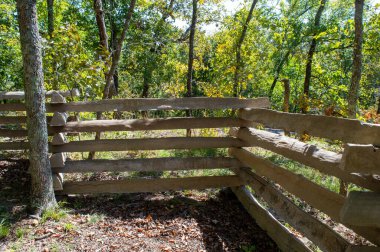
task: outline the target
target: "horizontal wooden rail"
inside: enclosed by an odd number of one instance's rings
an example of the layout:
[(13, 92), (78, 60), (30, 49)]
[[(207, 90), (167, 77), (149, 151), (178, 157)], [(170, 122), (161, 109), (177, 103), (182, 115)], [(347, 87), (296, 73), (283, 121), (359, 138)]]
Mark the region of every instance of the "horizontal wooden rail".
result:
[(25, 150), (29, 149), (29, 143), (27, 142), (4, 142), (0, 143), (0, 151), (3, 150)]
[[(0, 125), (3, 124), (26, 124), (27, 121), (27, 117), (25, 116), (0, 116)], [(77, 121), (77, 117), (75, 116), (70, 116), (66, 119), (70, 122)], [(48, 123), (51, 121), (52, 117), (53, 116), (47, 116), (46, 118)]]
[(341, 169), (347, 172), (363, 173), (374, 174), (380, 174), (380, 148), (376, 147), (372, 145), (367, 145), (347, 144), (344, 150), (343, 156), (341, 164)]
[(313, 136), (338, 140), (348, 143), (371, 144), (376, 145), (380, 145), (380, 125), (374, 124), (364, 123), (358, 120), (340, 118), (318, 115), (313, 115), (289, 113), (280, 112), (266, 109), (254, 108), (250, 109), (243, 109), (239, 110), (239, 117), (246, 120), (249, 120), (260, 123), (272, 128), (280, 128), (289, 131), (294, 131), (299, 133), (303, 133), (305, 132)]
[[(175, 110), (198, 109), (228, 109), (251, 108), (255, 107), (266, 108), (270, 106), (269, 99), (265, 97), (253, 99), (224, 98), (194, 97), (192, 98), (183, 98), (161, 99), (150, 98), (118, 99), (83, 102), (73, 102), (62, 104), (46, 104), (46, 108), (47, 112), (64, 112), (68, 111), (77, 112), (91, 112), (114, 111), (138, 111), (161, 110)], [(25, 105), (18, 103), (11, 103), (7, 104), (0, 104), (0, 111), (25, 111)]]
[(98, 160), (66, 161), (65, 166), (61, 168), (52, 168), (55, 173), (74, 173), (97, 172), (111, 172), (134, 171), (165, 171), (169, 170), (173, 171), (178, 170), (212, 169), (219, 168), (239, 168), (242, 164), (237, 159), (224, 157), (192, 157), (188, 158), (160, 158), (138, 159), (101, 160)]
[[(243, 149), (232, 148), (229, 153), (247, 166), (253, 168), (258, 175), (267, 177), (269, 179), (281, 185), (284, 189), (305, 201), (312, 206), (320, 210), (330, 216), (335, 221), (340, 222), (340, 218), (339, 213), (344, 203), (345, 197), (331, 191), (323, 187), (322, 187), (300, 175), (295, 174), (263, 158), (257, 156)], [(380, 246), (380, 228), (370, 228), (355, 226), (348, 226), (353, 230), (375, 244)]]
[(371, 190), (380, 192), (380, 181), (370, 176), (349, 173), (340, 169), (340, 164), (342, 155), (337, 153), (325, 150), (316, 146), (305, 143), (290, 137), (252, 128), (243, 128), (235, 132), (230, 132), (234, 135), (238, 137), (246, 143), (266, 149), (303, 164), (311, 167), (323, 173), (334, 176), (343, 180)]
[(239, 139), (227, 137), (170, 137), (168, 138), (158, 138), (160, 139), (153, 138), (141, 139), (109, 140), (99, 140), (77, 141), (70, 142), (66, 144), (58, 146), (51, 146), (51, 152), (78, 152), (97, 151), (95, 152), (104, 151), (116, 151), (139, 150), (156, 150), (179, 149), (215, 148), (243, 147), (247, 145)]
[(281, 250), (282, 251), (293, 251), (298, 252), (311, 251), (307, 246), (287, 229), (268, 211), (262, 206), (250, 192), (246, 187), (235, 187), (237, 188), (232, 188), (232, 190), (247, 211), (253, 218), (261, 228), (267, 232), (269, 236), (273, 239)]
[(63, 185), (63, 191), (59, 191), (58, 193), (67, 194), (85, 194), (108, 193), (126, 193), (149, 192), (157, 192), (175, 190), (202, 189), (239, 186), (243, 184), (238, 176), (232, 175), (234, 176), (217, 176), (199, 177), (177, 178), (153, 179), (128, 179), (122, 180), (100, 181), (65, 182)]
[[(0, 92), (0, 100), (22, 100), (25, 98), (25, 94), (24, 91), (11, 91), (9, 92)], [(47, 97), (51, 97), (54, 92), (57, 92), (64, 97), (75, 97), (80, 95), (79, 90), (77, 89), (71, 89), (73, 90), (65, 91), (49, 91), (45, 92), (45, 96)]]
[(152, 119), (140, 119), (118, 120), (97, 120), (74, 122), (69, 122), (63, 127), (50, 127), (50, 131), (55, 133), (58, 132), (94, 132), (117, 131), (127, 131), (150, 130), (161, 130), (182, 129), (186, 129), (190, 127), (193, 129), (200, 128), (213, 128), (236, 127), (248, 127), (253, 124), (251, 122), (236, 118), (221, 117), (219, 118), (174, 118)]
[(344, 252), (350, 243), (343, 238), (327, 225), (321, 222), (310, 214), (304, 211), (296, 205), (277, 189), (264, 179), (253, 172), (248, 168), (242, 168), (239, 172), (240, 178), (244, 181), (254, 190), (256, 194), (264, 199), (275, 212), (278, 215), (297, 230), (303, 234), (323, 251), (340, 251)]

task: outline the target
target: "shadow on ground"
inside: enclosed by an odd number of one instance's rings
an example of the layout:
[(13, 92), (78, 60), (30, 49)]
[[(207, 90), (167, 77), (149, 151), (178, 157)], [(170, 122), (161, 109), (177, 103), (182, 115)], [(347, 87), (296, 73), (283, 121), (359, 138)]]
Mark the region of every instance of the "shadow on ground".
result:
[[(242, 251), (246, 252), (257, 251), (278, 251), (277, 246), (246, 212), (233, 194), (228, 188), (223, 190), (191, 191), (179, 192), (130, 194), (68, 197), (64, 199), (69, 213), (68, 221), (79, 225), (75, 232), (67, 232), (60, 236), (52, 236), (46, 239), (38, 248), (42, 248), (54, 242), (74, 244), (67, 247), (67, 251), (77, 250), (90, 251), (96, 247), (101, 251), (122, 251), (128, 248), (128, 251)], [(17, 226), (27, 217), (26, 208), (29, 191), (29, 179), (27, 173), (27, 162), (20, 162), (0, 161), (0, 183), (1, 217), (8, 219), (11, 225)], [(75, 220), (82, 218), (77, 216), (103, 216), (101, 221), (92, 223), (88, 221), (84, 224)], [(18, 240), (11, 235), (0, 242), (8, 242)], [(42, 229), (44, 224), (40, 224), (36, 227), (32, 227), (29, 233), (38, 232), (32, 229)], [(155, 245), (130, 245), (130, 241), (136, 244), (151, 242)], [(57, 230), (59, 225), (52, 223), (47, 228)], [(25, 241), (21, 247), (27, 244), (38, 244), (34, 241)], [(164, 247), (167, 243), (170, 247)]]

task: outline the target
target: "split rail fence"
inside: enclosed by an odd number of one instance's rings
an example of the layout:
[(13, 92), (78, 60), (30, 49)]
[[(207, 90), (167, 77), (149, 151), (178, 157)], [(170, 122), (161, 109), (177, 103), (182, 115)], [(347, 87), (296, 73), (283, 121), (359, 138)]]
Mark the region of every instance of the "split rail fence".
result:
[[(54, 175), (54, 185), (57, 193), (66, 194), (121, 193), (231, 187), (243, 205), (261, 227), (267, 232), (283, 251), (310, 251), (304, 240), (296, 236), (281, 223), (287, 223), (323, 251), (379, 251), (380, 241), (380, 179), (380, 150), (375, 146), (380, 146), (380, 126), (353, 120), (315, 115), (305, 115), (279, 112), (267, 109), (270, 104), (267, 98), (248, 99), (226, 98), (133, 99), (121, 99), (86, 102), (66, 102), (62, 94), (55, 92), (51, 103), (47, 104), (47, 112), (54, 113), (49, 123), (49, 134), (53, 136), (50, 145), (52, 171)], [(184, 110), (191, 109), (229, 109), (238, 110), (238, 117), (168, 118), (115, 120), (67, 121), (68, 113), (74, 112)], [(180, 149), (197, 149), (200, 148), (228, 148), (230, 157), (150, 158), (146, 159), (92, 160), (66, 160), (66, 153), (75, 152)], [(64, 134), (71, 132), (135, 131), (183, 129), (231, 128), (229, 137), (180, 137), (125, 139), (105, 139), (68, 142)], [(175, 178), (133, 179), (90, 181), (63, 181), (62, 173), (141, 171), (170, 171), (227, 168), (234, 172), (234, 175)], [(326, 174), (357, 185), (364, 190), (350, 193), (346, 198), (251, 152), (248, 147), (259, 147), (278, 154)], [(334, 222), (341, 223), (374, 244), (376, 246), (354, 246), (329, 226), (302, 209), (285, 195), (293, 195), (329, 216)], [(338, 140), (346, 143), (343, 154), (335, 153), (285, 135), (278, 134), (255, 128), (258, 123), (274, 129), (282, 129), (287, 132), (307, 133), (316, 137)], [(0, 143), (0, 150), (28, 150), (28, 142), (14, 142), (12, 143)], [(25, 111), (24, 105), (20, 103), (0, 104), (0, 111)], [(13, 131), (0, 129), (0, 136), (17, 137), (26, 135), (26, 130)], [(24, 118), (0, 117), (0, 124), (8, 124), (25, 122)], [(269, 206), (270, 211), (262, 205), (261, 200)]]

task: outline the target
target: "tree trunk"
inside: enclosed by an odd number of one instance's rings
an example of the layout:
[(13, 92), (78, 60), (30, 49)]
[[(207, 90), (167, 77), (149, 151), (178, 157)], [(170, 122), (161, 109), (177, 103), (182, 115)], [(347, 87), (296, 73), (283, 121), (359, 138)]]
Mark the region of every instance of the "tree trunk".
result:
[(321, 17), (323, 12), (325, 8), (326, 2), (328, 0), (321, 0), (320, 5), (316, 14), (315, 18), (314, 27), (313, 26), (314, 31), (312, 35), (312, 40), (309, 49), (307, 59), (305, 75), (304, 83), (302, 108), (302, 113), (306, 113), (308, 109), (308, 102), (310, 86), (312, 71), (312, 63), (314, 54), (316, 49), (317, 43), (316, 35), (318, 35), (319, 31)]
[(253, 0), (246, 20), (243, 26), (243, 29), (236, 46), (236, 63), (234, 76), (233, 95), (234, 97), (238, 97), (240, 92), (240, 78), (239, 73), (240, 75), (241, 59), (241, 48), (245, 38), (247, 31), (249, 23), (251, 20), (253, 15), (253, 11), (258, 1), (259, 0)]
[(100, 42), (100, 46), (101, 46), (103, 50), (108, 50), (108, 38), (106, 30), (105, 20), (104, 17), (104, 13), (102, 4), (102, 0), (94, 0), (93, 3), (93, 7), (96, 15), (96, 19), (98, 30)]
[(47, 0), (47, 4), (48, 18), (48, 32), (50, 39), (52, 36), (53, 31), (54, 33), (54, 0)]
[(127, 15), (125, 20), (123, 29), (120, 37), (118, 41), (116, 50), (113, 52), (112, 57), (112, 63), (109, 71), (107, 75), (106, 76), (106, 84), (103, 93), (103, 99), (109, 99), (110, 97), (110, 89), (112, 84), (113, 78), (114, 75), (118, 66), (121, 54), (121, 50), (126, 36), (126, 33), (130, 25), (130, 22), (133, 14), (136, 1), (137, 0), (131, 0), (131, 1)]
[(283, 111), (285, 112), (289, 112), (290, 96), (290, 86), (289, 79), (283, 79), (282, 81), (284, 85), (284, 96)]
[(284, 57), (281, 60), (279, 64), (276, 69), (275, 76), (275, 77), (270, 88), (268, 95), (270, 97), (272, 96), (274, 89), (278, 80), (284, 64), (288, 61), (288, 57), (289, 57), (291, 51), (289, 50), (288, 50)]
[(188, 66), (187, 79), (187, 91), (186, 95), (187, 97), (191, 97), (192, 96), (192, 92), (193, 72), (194, 50), (194, 42), (196, 27), (197, 20), (197, 16), (198, 0), (193, 0), (192, 3), (192, 8), (193, 6), (192, 13), (192, 17), (190, 29), (189, 48)]
[(36, 0), (17, 0), (17, 6), (20, 34), (20, 38), (23, 62), (24, 85), (25, 93), (25, 102), (27, 115), (28, 137), (30, 147), (29, 158), (30, 164), (29, 171), (31, 175), (32, 190), (31, 195), (31, 206), (35, 214), (39, 215), (47, 208), (56, 206), (56, 202), (53, 189), (52, 175), (48, 153), (48, 142), (47, 125), (45, 113), (45, 104), (44, 85), (42, 61), (40, 39), (38, 27)]
[(364, 0), (355, 0), (355, 36), (354, 40), (353, 61), (353, 65), (351, 81), (348, 97), (348, 116), (351, 118), (356, 118), (357, 105), (362, 69), (362, 54), (363, 32), (363, 12)]
[(380, 95), (379, 93), (378, 102), (377, 114), (380, 115)]

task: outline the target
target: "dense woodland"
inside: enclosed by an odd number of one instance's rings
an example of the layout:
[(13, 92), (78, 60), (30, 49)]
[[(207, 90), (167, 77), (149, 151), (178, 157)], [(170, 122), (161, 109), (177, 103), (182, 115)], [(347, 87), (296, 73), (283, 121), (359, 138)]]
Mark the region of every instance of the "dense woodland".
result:
[[(91, 1), (73, 0), (38, 1), (38, 17), (40, 34), (42, 38), (45, 89), (70, 89), (76, 87), (82, 91), (82, 101), (115, 97), (172, 97), (195, 96), (226, 97), (234, 96), (247, 97), (270, 96), (274, 107), (282, 110), (284, 87), (284, 80), (288, 78), (290, 85), (290, 111), (332, 114), (347, 117), (347, 104), (352, 76), (355, 29), (355, 2), (350, 0), (337, 1), (333, 0), (246, 1), (162, 0), (158, 1), (98, 0)], [(363, 116), (368, 111), (376, 114), (380, 81), (380, 6), (374, 2), (364, 2), (363, 15), (363, 42), (361, 75), (358, 104)], [(0, 75), (1, 91), (22, 90), (22, 61), (15, 1), (5, 0), (0, 5)], [(235, 12), (229, 9), (232, 5), (237, 7)]]

